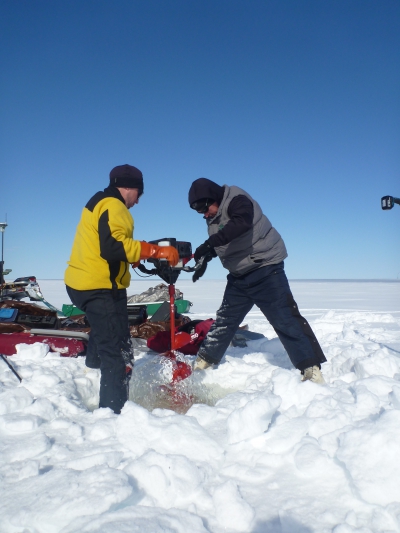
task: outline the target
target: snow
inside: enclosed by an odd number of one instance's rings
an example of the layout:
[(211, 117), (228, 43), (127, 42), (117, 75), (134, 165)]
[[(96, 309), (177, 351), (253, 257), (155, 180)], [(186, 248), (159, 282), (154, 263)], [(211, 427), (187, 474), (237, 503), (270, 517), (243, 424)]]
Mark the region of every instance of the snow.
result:
[[(246, 348), (230, 347), (218, 369), (197, 372), (172, 393), (167, 388), (170, 376), (168, 364), (139, 342), (129, 401), (119, 416), (107, 409), (97, 409), (99, 371), (85, 372), (84, 358), (67, 358), (48, 351), (46, 344), (19, 345), (16, 354), (8, 358), (22, 378), (21, 384), (4, 362), (0, 362), (0, 533), (314, 533), (400, 533), (400, 282), (323, 282), (295, 281), (290, 284), (301, 311), (309, 320), (329, 361), (321, 367), (327, 384), (302, 383), (270, 325), (255, 308), (245, 318), (250, 330), (263, 334), (265, 338), (249, 341)], [(225, 281), (178, 281), (177, 286), (193, 304), (189, 315), (192, 319), (214, 317), (222, 297)], [(61, 280), (43, 281), (39, 284), (47, 300), (58, 307), (69, 302)], [(160, 281), (133, 281), (129, 293), (141, 292)]]

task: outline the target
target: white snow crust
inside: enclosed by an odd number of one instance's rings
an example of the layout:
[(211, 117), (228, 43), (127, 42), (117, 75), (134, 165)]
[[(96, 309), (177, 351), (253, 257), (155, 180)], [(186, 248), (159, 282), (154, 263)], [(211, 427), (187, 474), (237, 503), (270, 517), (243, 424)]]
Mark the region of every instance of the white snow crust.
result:
[[(23, 379), (20, 384), (4, 362), (0, 360), (0, 533), (387, 533), (400, 532), (400, 282), (305, 282), (291, 282), (295, 300), (315, 331), (328, 361), (322, 368), (326, 386), (301, 381), (300, 373), (294, 369), (274, 331), (256, 308), (245, 318), (250, 330), (263, 334), (265, 338), (248, 342), (247, 348), (229, 347), (220, 367), (195, 373), (174, 393), (165, 388), (169, 382), (168, 364), (138, 342), (130, 398), (119, 416), (107, 409), (98, 409), (99, 370), (85, 373), (85, 357), (69, 358), (48, 351), (46, 344), (18, 345), (17, 353), (8, 359)], [(189, 315), (192, 319), (214, 317), (222, 296), (225, 282), (201, 280), (193, 285), (190, 280), (176, 284), (194, 304)], [(61, 281), (40, 282), (45, 298), (58, 307), (68, 302)], [(129, 294), (140, 292), (160, 281), (132, 282)]]

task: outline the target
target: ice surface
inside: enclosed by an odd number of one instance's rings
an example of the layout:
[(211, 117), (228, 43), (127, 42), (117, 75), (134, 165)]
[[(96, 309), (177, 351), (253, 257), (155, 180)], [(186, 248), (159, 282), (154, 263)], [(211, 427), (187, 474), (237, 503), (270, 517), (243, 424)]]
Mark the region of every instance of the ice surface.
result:
[[(169, 384), (168, 368), (158, 355), (138, 347), (130, 400), (119, 417), (107, 409), (97, 409), (99, 371), (85, 372), (84, 358), (67, 358), (48, 352), (46, 345), (21, 345), (9, 360), (23, 379), (21, 383), (0, 360), (0, 533), (293, 533), (400, 533), (400, 282), (299, 282), (290, 283), (296, 300), (315, 331), (328, 360), (322, 368), (327, 384), (323, 386), (301, 381), (299, 372), (293, 369), (275, 333), (256, 308), (245, 318), (250, 330), (264, 334), (265, 338), (248, 342), (247, 348), (229, 347), (219, 368), (195, 373), (173, 396), (162, 388)], [(190, 318), (214, 317), (223, 294), (224, 282), (202, 280), (195, 284), (178, 281), (177, 286), (192, 303)], [(59, 308), (69, 302), (61, 281), (40, 281), (44, 297)], [(129, 294), (139, 293), (159, 281), (133, 282)]]

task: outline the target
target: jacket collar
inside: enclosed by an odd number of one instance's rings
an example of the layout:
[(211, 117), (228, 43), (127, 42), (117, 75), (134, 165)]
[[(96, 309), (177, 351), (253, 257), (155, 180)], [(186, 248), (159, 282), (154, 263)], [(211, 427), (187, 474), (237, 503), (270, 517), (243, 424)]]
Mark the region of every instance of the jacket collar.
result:
[(122, 196), (119, 190), (115, 187), (110, 185), (104, 189), (104, 191), (107, 195), (108, 196), (113, 197), (119, 200), (125, 205), (125, 201)]

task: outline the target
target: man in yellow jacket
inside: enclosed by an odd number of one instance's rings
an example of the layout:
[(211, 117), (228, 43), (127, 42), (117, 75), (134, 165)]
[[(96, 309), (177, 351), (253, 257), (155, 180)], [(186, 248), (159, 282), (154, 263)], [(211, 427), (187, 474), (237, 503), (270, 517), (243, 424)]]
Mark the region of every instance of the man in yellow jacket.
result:
[(133, 365), (133, 352), (130, 339), (127, 310), (127, 295), (126, 290), (130, 283), (129, 265), (148, 258), (166, 259), (171, 266), (176, 265), (179, 259), (178, 251), (172, 246), (161, 247), (133, 239), (134, 220), (128, 210), (138, 203), (144, 189), (143, 176), (141, 171), (135, 167), (127, 164), (114, 167), (110, 173), (110, 185), (102, 191), (97, 192), (88, 202), (84, 208), (76, 231), (71, 254), (64, 280), (68, 294), (73, 304), (84, 311), (91, 327), (89, 343), (86, 358), (86, 366), (90, 368), (100, 368), (101, 374), (99, 407), (110, 407), (116, 414), (120, 412), (128, 397), (129, 381)]

